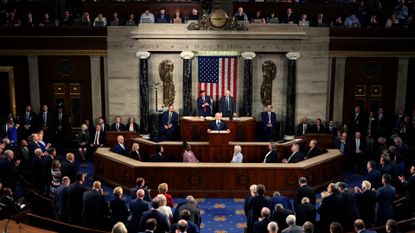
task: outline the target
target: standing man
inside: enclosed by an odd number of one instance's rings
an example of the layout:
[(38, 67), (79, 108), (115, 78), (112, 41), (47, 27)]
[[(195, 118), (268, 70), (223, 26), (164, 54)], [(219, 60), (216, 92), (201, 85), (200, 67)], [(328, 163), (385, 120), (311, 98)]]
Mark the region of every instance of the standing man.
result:
[(33, 127), (35, 127), (36, 119), (35, 114), (33, 113), (30, 105), (28, 105), (27, 107), (26, 105), (25, 111), (20, 118), (20, 125), (23, 127), (20, 127), (21, 131), (21, 135), (20, 133), (21, 138), (18, 140), (22, 139), (26, 139), (33, 131), (34, 133), (36, 129)]
[(219, 107), (219, 112), (221, 112), (223, 117), (230, 117), (230, 119), (232, 119), (235, 113), (235, 98), (230, 96), (230, 92), (231, 91), (227, 90), (225, 92), (225, 95), (220, 98)]
[(45, 138), (47, 142), (51, 142), (50, 141), (53, 136), (53, 125), (54, 127), (53, 114), (49, 111), (48, 110), (48, 106), (43, 104), (42, 111), (39, 115), (38, 120), (39, 118), (39, 126), (40, 130), (43, 130), (44, 134), (44, 140)]
[(215, 120), (211, 122), (210, 126), (210, 130), (226, 130), (228, 129), (226, 124), (222, 119), (222, 114), (218, 112), (215, 115)]
[(178, 112), (177, 114), (174, 110), (174, 106), (169, 104), (168, 111), (163, 112), (162, 117), (162, 127), (161, 131), (162, 135), (164, 138), (164, 140), (172, 140), (175, 133), (176, 133), (178, 126), (178, 118), (179, 120)]
[(125, 129), (125, 125), (121, 123), (121, 118), (122, 117), (118, 116), (117, 117), (116, 116), (113, 124), (112, 124), (110, 129), (112, 130), (110, 131), (118, 131), (118, 132), (126, 130)]
[(273, 134), (276, 127), (277, 121), (276, 113), (274, 112), (272, 112), (272, 106), (270, 105), (268, 105), (266, 111), (261, 113), (262, 124), (266, 138), (268, 141), (272, 141), (273, 137)]
[(210, 96), (206, 96), (205, 90), (201, 90), (200, 93), (200, 95), (197, 100), (198, 115), (203, 117), (210, 116), (212, 113), (212, 102)]

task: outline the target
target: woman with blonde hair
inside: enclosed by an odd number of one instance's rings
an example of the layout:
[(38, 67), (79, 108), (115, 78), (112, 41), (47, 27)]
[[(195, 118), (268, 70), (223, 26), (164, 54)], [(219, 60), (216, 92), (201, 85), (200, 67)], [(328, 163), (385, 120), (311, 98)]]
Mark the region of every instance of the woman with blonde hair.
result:
[(81, 127), (81, 131), (78, 135), (79, 145), (78, 151), (83, 160), (85, 160), (87, 152), (87, 146), (89, 139), (89, 133), (88, 128), (86, 124), (82, 124)]
[(234, 153), (232, 158), (231, 163), (242, 163), (243, 159), (243, 157), (242, 152), (241, 154), (242, 149), (240, 145), (235, 145), (234, 148)]
[(110, 201), (111, 217), (111, 221), (113, 225), (114, 224), (118, 222), (123, 222), (121, 223), (127, 224), (127, 220), (129, 215), (129, 213), (125, 200), (122, 199), (123, 194), (123, 190), (122, 187), (118, 186), (114, 188), (113, 193), (114, 197), (115, 198)]
[(163, 194), (165, 197), (167, 202), (167, 206), (172, 207), (174, 206), (173, 200), (171, 195), (169, 194), (167, 194), (168, 188), (168, 184), (166, 183), (161, 183), (160, 185), (159, 183), (158, 190), (159, 194)]

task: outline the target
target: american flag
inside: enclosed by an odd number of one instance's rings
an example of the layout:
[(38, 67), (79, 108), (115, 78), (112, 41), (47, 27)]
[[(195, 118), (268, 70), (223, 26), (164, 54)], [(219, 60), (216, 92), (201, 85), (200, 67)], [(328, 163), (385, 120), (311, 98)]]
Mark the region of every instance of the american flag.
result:
[(216, 101), (218, 101), (220, 97), (224, 95), (225, 91), (229, 89), (232, 96), (236, 99), (237, 83), (237, 79), (238, 61), (236, 56), (226, 57), (198, 56), (198, 75), (199, 79), (198, 88), (198, 93), (202, 90), (206, 90), (206, 95), (210, 96)]

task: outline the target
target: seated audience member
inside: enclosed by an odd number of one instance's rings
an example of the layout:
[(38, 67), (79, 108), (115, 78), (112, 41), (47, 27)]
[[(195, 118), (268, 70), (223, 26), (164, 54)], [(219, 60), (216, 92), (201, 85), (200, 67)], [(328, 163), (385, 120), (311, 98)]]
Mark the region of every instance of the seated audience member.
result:
[(144, 13), (141, 14), (139, 22), (142, 23), (153, 23), (155, 22), (155, 18), (153, 14), (148, 10), (150, 9), (145, 9)]
[(158, 211), (164, 215), (169, 223), (172, 222), (173, 218), (173, 214), (172, 213), (171, 207), (167, 206), (167, 202), (166, 198), (164, 194), (158, 194), (157, 197), (158, 197), (160, 202), (160, 207), (159, 205)]
[(144, 160), (144, 158), (142, 154), (140, 153), (139, 148), (139, 144), (135, 142), (135, 143), (132, 144), (132, 147), (130, 153), (129, 151), (129, 156), (130, 158), (138, 160), (143, 162)]
[(372, 187), (370, 182), (366, 180), (364, 180), (361, 185), (361, 189), (356, 186), (354, 189), (356, 196), (356, 202), (359, 209), (360, 216), (363, 221), (366, 222), (368, 227), (370, 227), (374, 221), (375, 217), (376, 201), (376, 192), (371, 189)]
[(124, 131), (125, 129), (125, 125), (121, 123), (121, 117), (117, 116), (116, 118), (115, 116), (114, 123), (111, 125), (110, 130), (113, 131)]
[(178, 113), (174, 111), (174, 107), (175, 106), (171, 105), (168, 107), (168, 111), (163, 112), (162, 117), (162, 125), (161, 132), (163, 136), (164, 140), (172, 140), (174, 137), (178, 128), (178, 123), (179, 117)]
[(314, 133), (325, 133), (325, 129), (322, 123), (321, 119), (317, 118), (315, 123), (312, 127), (312, 128), (311, 132)]
[(291, 8), (287, 8), (286, 13), (281, 17), (280, 18), (281, 20), (280, 21), (281, 23), (290, 24), (296, 24), (297, 22), (297, 18), (292, 11), (292, 9)]
[(301, 201), (301, 204), (297, 206), (296, 215), (297, 219), (297, 223), (298, 225), (302, 225), (306, 222), (308, 221), (309, 222), (315, 223), (316, 219), (316, 210), (315, 206), (310, 203), (310, 199), (307, 197), (303, 197)]
[[(190, 211), (186, 209), (184, 209), (180, 211), (179, 215), (179, 219), (180, 218), (178, 222), (179, 224), (180, 220), (186, 220), (188, 224), (187, 233), (199, 233), (199, 230), (197, 225), (190, 221), (191, 215)], [(171, 226), (171, 230), (170, 233), (175, 233), (178, 228), (178, 224), (174, 224)]]
[(310, 139), (309, 145), (309, 149), (306, 154), (305, 157), (305, 159), (313, 158), (314, 157), (322, 154), (322, 150), (317, 145), (317, 140), (313, 139), (311, 141)]
[(118, 26), (122, 25), (122, 23), (118, 15), (118, 12), (114, 12), (110, 20), (109, 26)]
[(200, 116), (206, 117), (207, 116), (211, 116), (212, 112), (212, 101), (210, 96), (207, 96), (205, 90), (201, 90), (200, 93), (200, 95), (197, 100), (198, 114)]
[(269, 152), (265, 155), (263, 162), (264, 163), (276, 163), (278, 160), (278, 154), (276, 144), (274, 142), (270, 142), (268, 145)]
[(262, 16), (260, 11), (257, 11), (255, 15), (251, 20), (251, 23), (261, 24), (265, 24), (266, 22), (264, 17)]
[(79, 22), (80, 26), (91, 26), (92, 24), (89, 13), (87, 12), (83, 12), (81, 17), (80, 24)]
[(222, 120), (222, 114), (218, 112), (215, 115), (215, 120), (211, 122), (210, 126), (210, 130), (228, 130), (226, 123)]
[(143, 189), (145, 193), (144, 200), (148, 202), (151, 202), (150, 190), (145, 184), (145, 179), (141, 177), (137, 177), (139, 178), (136, 178), (136, 186), (134, 187), (130, 190), (132, 200), (136, 198), (136, 193), (139, 189)]
[(399, 0), (399, 4), (395, 7), (394, 12), (396, 19), (400, 20), (399, 21), (399, 25), (404, 26), (406, 26), (408, 22), (408, 18), (409, 14), (408, 12), (408, 8), (405, 4), (405, 0)]
[(367, 25), (368, 28), (379, 28), (380, 26), (380, 25), (378, 21), (377, 16), (376, 14), (372, 14), (370, 17), (370, 19)]
[(277, 124), (277, 118), (276, 113), (272, 111), (272, 105), (268, 105), (266, 111), (261, 113), (262, 127), (266, 136), (266, 138), (268, 141), (272, 141), (274, 132), (276, 128)]
[(117, 138), (117, 144), (114, 145), (114, 147), (112, 147), (112, 151), (115, 153), (122, 155), (127, 156), (129, 155), (128, 146), (126, 145), (124, 145), (124, 137), (122, 135), (118, 135)]
[(399, 21), (396, 17), (395, 14), (391, 14), (391, 16), (387, 19), (385, 24), (385, 28), (389, 29), (391, 28), (395, 28), (399, 27)]
[(137, 22), (135, 18), (134, 14), (130, 14), (128, 17), (128, 18), (125, 23), (126, 26), (136, 26), (137, 24)]
[(199, 20), (199, 17), (197, 9), (193, 8), (191, 14), (189, 15), (187, 20)]
[(350, 16), (345, 19), (344, 26), (347, 28), (359, 28), (361, 27), (361, 23), (354, 13), (353, 12)]
[(106, 27), (107, 25), (107, 21), (105, 17), (103, 17), (102, 13), (98, 13), (97, 17), (94, 19), (93, 26), (96, 27)]
[(163, 183), (159, 184), (158, 188), (158, 192), (159, 194), (163, 194), (166, 198), (167, 202), (167, 206), (172, 207), (174, 206), (174, 204), (173, 200), (172, 195), (167, 193), (168, 191), (168, 184), (166, 183)]
[(181, 24), (179, 23), (184, 23), (184, 20), (179, 9), (176, 9), (175, 12), (175, 14), (172, 20), (174, 22), (172, 23)]
[(277, 233), (279, 231), (278, 226), (279, 225), (275, 222), (273, 221), (269, 223), (267, 227), (267, 229), (268, 233)]
[(45, 27), (51, 26), (55, 26), (55, 22), (54, 24), (53, 20), (50, 19), (50, 15), (47, 13), (46, 12), (43, 16), (43, 17), (38, 25), (39, 26), (47, 26)]
[(330, 231), (330, 233), (344, 233), (343, 228), (343, 226), (338, 222), (332, 222), (329, 227)]
[(23, 21), (22, 26), (27, 27), (32, 27), (36, 26), (36, 23), (33, 18), (33, 14), (30, 12), (28, 12), (24, 20)]
[[(293, 208), (291, 202), (289, 198), (280, 194), (280, 192), (276, 191), (273, 194), (271, 206), (275, 207), (276, 204), (281, 204), (286, 209), (293, 210)], [(273, 209), (272, 212), (274, 211)]]
[(165, 9), (161, 9), (159, 14), (155, 17), (155, 23), (171, 23), (171, 20), (169, 15), (167, 15)]
[(178, 204), (175, 211), (173, 219), (173, 222), (176, 223), (179, 221), (179, 216), (182, 211), (185, 210), (189, 211), (190, 215), (189, 219), (188, 221), (196, 225), (199, 230), (202, 222), (200, 210), (198, 207), (198, 203), (194, 197), (189, 195), (190, 196), (187, 196), (185, 201)]
[(233, 156), (231, 162), (232, 163), (242, 163), (243, 161), (243, 157), (242, 152), (241, 154), (242, 149), (240, 145), (235, 145), (234, 147), (234, 151)]
[(288, 215), (286, 219), (286, 223), (288, 224), (288, 228), (285, 229), (280, 232), (284, 233), (299, 232), (303, 232), (303, 228), (300, 226), (296, 225), (296, 216), (294, 215)]
[(168, 158), (164, 155), (163, 154), (164, 150), (163, 146), (157, 145), (156, 148), (156, 153), (150, 158), (152, 158), (152, 162), (168, 162)]
[(252, 231), (256, 233), (267, 232), (267, 227), (270, 221), (270, 217), (271, 213), (270, 214), (270, 209), (266, 207), (263, 207), (261, 211), (261, 214), (259, 219), (254, 224), (254, 231)]
[(64, 14), (60, 21), (60, 26), (72, 26), (73, 24), (73, 18), (71, 14), (67, 9), (64, 13)]
[(278, 17), (276, 16), (274, 12), (271, 12), (268, 18), (267, 19), (267, 23), (272, 24), (277, 24), (279, 21)]
[(11, 188), (7, 187), (6, 187), (2, 190), (4, 195), (0, 196), (0, 204), (2, 204), (7, 207), (7, 212), (8, 216), (11, 216), (17, 214), (21, 209), (18, 203), (14, 201), (13, 196), (13, 192)]
[(330, 23), (330, 27), (335, 28), (344, 28), (344, 26), (341, 16), (339, 16), (335, 18), (335, 20)]
[(100, 124), (97, 124), (95, 128), (95, 131), (91, 134), (89, 139), (90, 153), (91, 155), (95, 150), (95, 149), (99, 147), (103, 147), (105, 143), (105, 133), (102, 131), (101, 126)]
[(199, 161), (191, 149), (191, 147), (187, 142), (183, 142), (183, 146), (185, 150), (183, 153), (182, 158), (184, 163), (185, 162), (198, 163)]
[(297, 136), (300, 136), (305, 134), (310, 133), (312, 132), (312, 128), (310, 124), (308, 122), (308, 118), (306, 117), (304, 117), (302, 121), (302, 123), (298, 124), (297, 127)]
[(124, 223), (122, 222), (117, 222), (113, 227), (111, 233), (128, 233), (128, 231)]
[(121, 223), (127, 224), (127, 220), (129, 215), (129, 211), (127, 207), (127, 205), (124, 199), (122, 198), (123, 194), (123, 189), (119, 186), (118, 186), (114, 188), (113, 192), (114, 198), (110, 201), (111, 219), (111, 224), (113, 225), (118, 222), (123, 222)]
[(299, 150), (299, 145), (296, 143), (294, 143), (291, 148), (292, 153), (288, 158), (288, 159), (283, 158), (282, 162), (287, 163), (296, 163), (304, 160), (304, 154), (300, 151)]
[(309, 20), (307, 16), (307, 14), (302, 14), (300, 19), (298, 23), (299, 26), (302, 27), (310, 27), (311, 25)]
[(82, 160), (85, 160), (87, 153), (87, 147), (89, 140), (89, 132), (88, 127), (84, 124), (82, 124), (81, 127), (81, 131), (78, 135), (79, 145), (78, 150), (80, 157), (81, 155)]
[(155, 233), (164, 233), (169, 231), (170, 229), (170, 225), (165, 216), (158, 211), (158, 209), (160, 205), (160, 201), (158, 197), (155, 197), (152, 201), (151, 203), (152, 209), (143, 213), (140, 223), (140, 231), (143, 231), (146, 227), (147, 223), (146, 222), (147, 220), (152, 218), (156, 220), (156, 226), (154, 232)]
[(324, 18), (324, 15), (321, 13), (319, 13), (317, 17), (317, 19), (314, 24), (313, 26), (318, 27), (328, 27), (328, 25)]
[(137, 132), (135, 133), (139, 134), (139, 129), (140, 131), (139, 125), (136, 123), (134, 118), (132, 117), (130, 117), (128, 122), (125, 128), (127, 131), (132, 132)]
[[(141, 218), (143, 213), (149, 210), (150, 204), (149, 202), (144, 200), (145, 196), (145, 193), (143, 189), (138, 189), (134, 194), (135, 198), (132, 199), (129, 204), (129, 209), (131, 213), (131, 217), (130, 222), (128, 226), (128, 230), (131, 232), (137, 232), (140, 228), (140, 224)], [(133, 195), (132, 191), (134, 190), (130, 190)]]
[(284, 208), (282, 204), (276, 204), (274, 208), (274, 211), (272, 215), (271, 220), (276, 222), (278, 224), (278, 228), (281, 229), (286, 229), (288, 226), (286, 219), (289, 215), (293, 215), (294, 213), (293, 211), (288, 209)]
[(241, 21), (248, 21), (248, 17), (246, 13), (244, 11), (242, 7), (239, 7), (238, 10), (237, 14), (236, 12), (234, 16), (236, 20)]

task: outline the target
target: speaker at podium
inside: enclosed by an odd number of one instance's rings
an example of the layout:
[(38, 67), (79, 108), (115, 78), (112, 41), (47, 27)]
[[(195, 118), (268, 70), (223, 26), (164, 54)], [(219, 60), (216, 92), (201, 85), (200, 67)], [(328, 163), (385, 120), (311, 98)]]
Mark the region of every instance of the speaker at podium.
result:
[(209, 144), (212, 145), (227, 145), (229, 144), (230, 134), (230, 130), (212, 130), (208, 129), (207, 131)]

